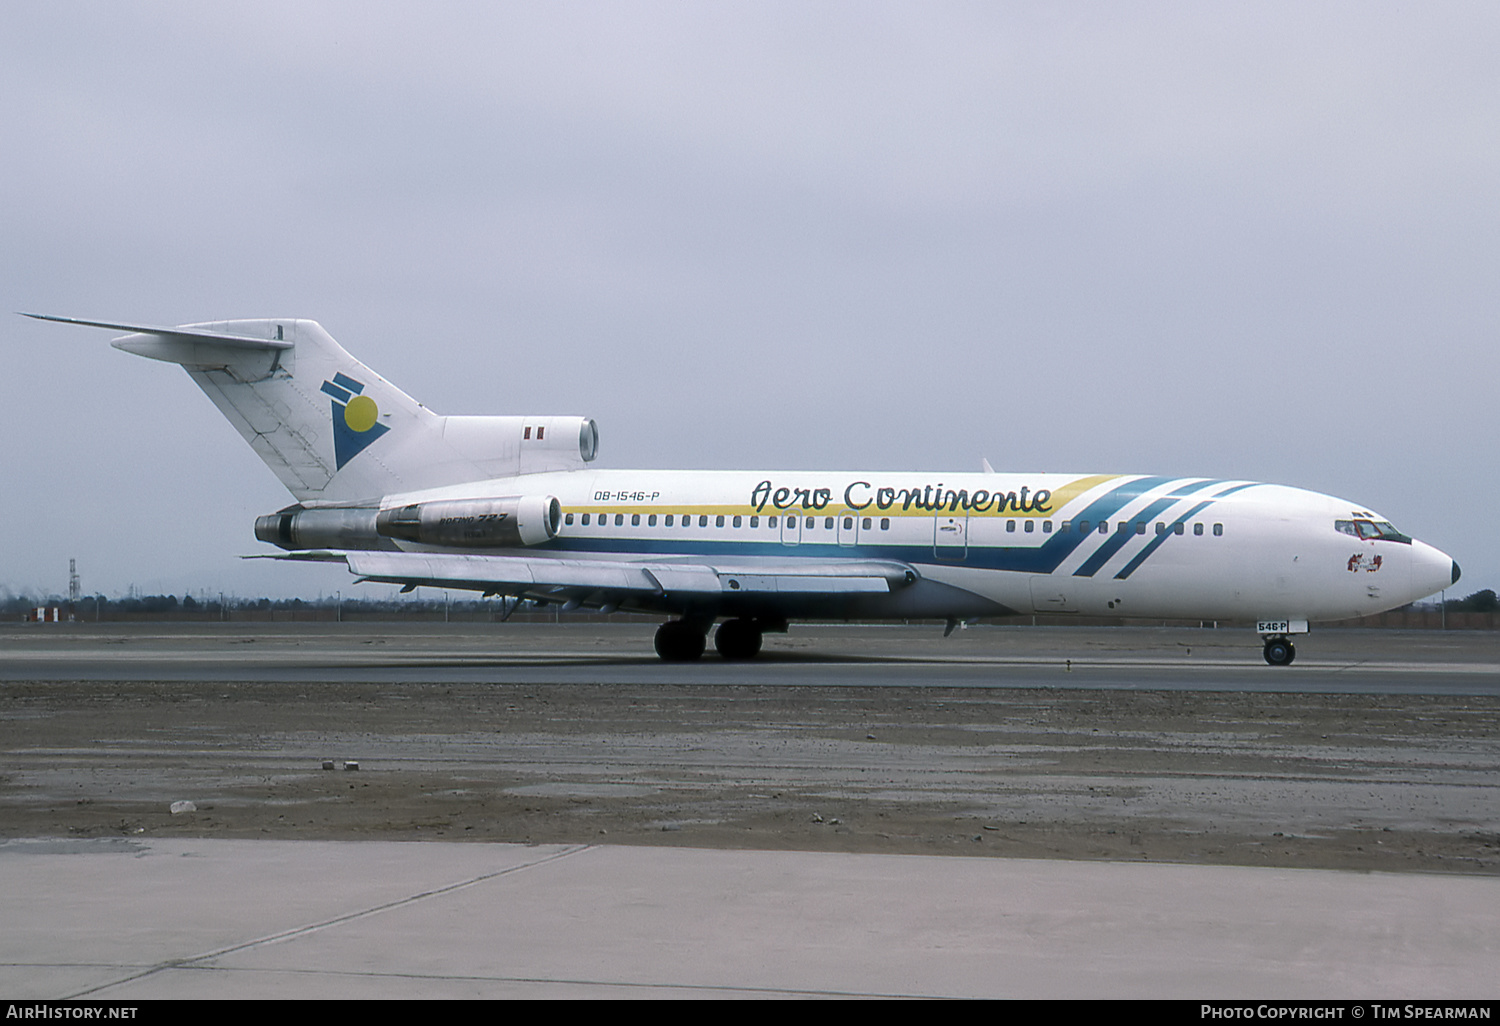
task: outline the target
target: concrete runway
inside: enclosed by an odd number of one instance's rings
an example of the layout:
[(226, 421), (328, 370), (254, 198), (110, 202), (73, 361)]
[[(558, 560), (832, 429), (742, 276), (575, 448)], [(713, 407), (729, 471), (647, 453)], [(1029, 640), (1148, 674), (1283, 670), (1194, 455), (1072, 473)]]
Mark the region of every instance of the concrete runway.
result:
[[(1208, 630), (974, 628), (944, 640), (938, 627), (815, 627), (769, 638), (764, 662), (663, 667), (650, 654), (651, 625), (215, 625), (176, 627), (71, 625), (0, 628), (0, 894), (6, 895), (0, 978), (11, 998), (803, 995), (1493, 998), (1500, 940), (1500, 644), (1492, 635), (1323, 630), (1302, 641), (1293, 668), (1265, 667), (1252, 633)], [(358, 776), (318, 769), (327, 755), (363, 760)], [(199, 812), (173, 816), (167, 803), (194, 798)]]
[(123, 1002), (167, 998), (949, 997), (1407, 1000), (1421, 998), (1483, 1001), (1494, 997), (1500, 940), (1500, 879), (1055, 861), (596, 846), (157, 840), (0, 843), (0, 893), (5, 893), (6, 929), (0, 932), (0, 988), (13, 1000), (48, 998)]
[(1321, 630), (1298, 639), (1298, 660), (1289, 668), (1270, 668), (1261, 659), (1259, 638), (1246, 629), (1001, 627), (977, 626), (944, 638), (938, 625), (799, 625), (786, 635), (767, 635), (762, 658), (746, 663), (727, 663), (711, 652), (695, 664), (663, 664), (652, 652), (652, 623), (602, 624), (80, 624), (6, 626), (0, 629), (0, 680), (276, 681), (289, 679), (388, 682), (410, 680), (461, 682), (839, 686), (951, 686), (1327, 693), (1399, 693), (1500, 695), (1500, 638), (1489, 633), (1338, 629)]

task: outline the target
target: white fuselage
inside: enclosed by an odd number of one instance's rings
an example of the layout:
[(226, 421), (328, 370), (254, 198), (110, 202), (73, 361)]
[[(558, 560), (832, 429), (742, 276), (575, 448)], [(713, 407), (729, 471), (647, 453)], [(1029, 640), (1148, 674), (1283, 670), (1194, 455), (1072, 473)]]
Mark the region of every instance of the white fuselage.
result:
[[(1339, 620), (1385, 611), (1448, 587), (1454, 571), (1452, 559), (1420, 541), (1363, 538), (1336, 530), (1335, 522), (1380, 517), (1343, 500), (1291, 487), (1214, 479), (1062, 474), (943, 474), (919, 472), (724, 472), (579, 470), (465, 484), (387, 497), (381, 506), (487, 496), (545, 493), (558, 497), (565, 516), (555, 539), (525, 551), (535, 558), (705, 561), (753, 574), (756, 567), (808, 560), (886, 560), (912, 565), (925, 583), (948, 586), (914, 600), (823, 602), (826, 614), (962, 616), (1020, 612), (1161, 618)], [(781, 611), (802, 616), (818, 614), (795, 601)]]

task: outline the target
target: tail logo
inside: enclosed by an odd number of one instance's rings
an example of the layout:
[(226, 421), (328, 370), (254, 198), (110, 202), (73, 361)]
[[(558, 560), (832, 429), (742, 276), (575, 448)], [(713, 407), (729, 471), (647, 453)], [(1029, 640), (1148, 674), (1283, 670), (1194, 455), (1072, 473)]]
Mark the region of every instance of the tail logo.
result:
[(379, 410), (375, 400), (362, 394), (365, 385), (337, 372), (331, 381), (324, 382), (320, 390), (332, 398), (332, 423), (335, 447), (336, 469), (341, 469), (351, 459), (389, 430), (388, 426), (378, 423)]

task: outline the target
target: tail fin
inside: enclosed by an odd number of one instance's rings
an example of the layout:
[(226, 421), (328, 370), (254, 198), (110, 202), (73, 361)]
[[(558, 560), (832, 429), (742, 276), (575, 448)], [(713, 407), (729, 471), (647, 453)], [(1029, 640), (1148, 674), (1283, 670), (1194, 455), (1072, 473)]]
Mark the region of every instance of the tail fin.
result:
[(597, 435), (592, 422), (581, 418), (531, 417), (440, 417), (349, 355), (316, 321), (266, 319), (222, 321), (169, 327), (130, 325), (27, 314), (32, 317), (132, 332), (112, 343), (123, 351), (181, 365), (299, 502), (355, 504), (390, 494), (543, 470), (573, 469), (592, 457)]

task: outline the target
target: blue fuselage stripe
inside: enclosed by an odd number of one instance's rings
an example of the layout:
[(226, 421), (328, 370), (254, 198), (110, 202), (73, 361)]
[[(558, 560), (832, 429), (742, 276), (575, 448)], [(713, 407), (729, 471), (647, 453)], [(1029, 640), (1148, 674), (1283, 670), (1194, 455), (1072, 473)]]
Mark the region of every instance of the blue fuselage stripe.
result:
[(1173, 522), (1166, 531), (1156, 536), (1116, 575), (1116, 579), (1126, 579), (1152, 554), (1169, 538), (1175, 536), (1175, 529), (1178, 524), (1183, 524), (1203, 510), (1212, 505), (1212, 501), (1205, 501), (1196, 505)]
[[(1101, 569), (1107, 561), (1136, 536), (1135, 528), (1128, 522), (1120, 522), (1125, 529), (1121, 531), (1118, 526), (1111, 536), (1075, 571), (1074, 576), (1086, 576), (1091, 577)], [(1149, 522), (1162, 512), (1174, 505), (1177, 500), (1170, 496), (1156, 501), (1136, 515), (1134, 519), (1140, 522)]]

